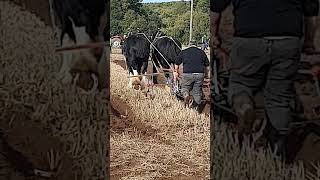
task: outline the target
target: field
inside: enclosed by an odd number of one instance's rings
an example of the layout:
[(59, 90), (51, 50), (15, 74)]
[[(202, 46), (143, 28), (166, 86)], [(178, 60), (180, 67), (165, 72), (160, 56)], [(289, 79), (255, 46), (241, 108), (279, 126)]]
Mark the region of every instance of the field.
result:
[[(294, 164), (289, 166), (281, 163), (272, 158), (272, 153), (268, 150), (264, 150), (260, 149), (256, 150), (251, 146), (248, 145), (240, 150), (238, 142), (233, 139), (230, 131), (225, 126), (218, 130), (212, 129), (213, 140), (211, 148), (215, 151), (212, 152), (213, 159), (212, 163), (214, 171), (213, 176), (215, 180), (252, 179), (262, 179), (301, 180), (307, 179), (314, 180), (318, 180), (320, 174), (318, 162), (320, 161), (320, 156), (319, 152), (320, 148), (319, 137), (314, 134), (310, 134), (304, 142), (302, 142), (303, 145), (296, 158), (297, 162)], [(314, 90), (314, 86), (307, 80), (303, 80), (296, 83), (297, 91), (305, 109), (305, 116), (309, 119), (315, 119), (320, 117), (320, 114), (318, 110), (320, 106), (320, 97), (313, 94)], [(223, 41), (223, 47), (229, 49), (232, 42), (232, 35), (233, 31), (232, 26), (232, 20), (231, 9), (229, 8), (223, 15), (221, 29), (221, 33)], [(302, 56), (302, 60), (314, 64), (318, 64), (320, 57), (318, 56)], [(258, 106), (262, 104), (261, 98), (257, 97), (257, 102)], [(318, 33), (318, 41), (320, 38), (320, 33)], [(290, 144), (295, 147), (299, 142), (296, 144)], [(320, 48), (320, 43), (316, 45)], [(214, 124), (211, 128), (215, 128)]]
[(0, 48), (0, 150), (0, 179), (13, 180), (39, 180), (45, 178), (31, 177), (24, 173), (32, 168), (53, 172), (54, 177), (51, 179), (65, 180), (81, 179), (85, 180), (94, 179), (105, 179), (107, 174), (107, 155), (108, 141), (107, 137), (108, 105), (107, 90), (94, 96), (81, 94), (78, 89), (70, 86), (63, 85), (55, 78), (61, 63), (61, 57), (54, 52), (56, 41), (51, 28), (46, 26), (37, 16), (6, 1), (0, 1), (0, 25), (1, 29)]
[(110, 89), (112, 110), (111, 127), (111, 179), (191, 179), (209, 179), (209, 116), (205, 113), (199, 115), (193, 110), (185, 108), (182, 104), (172, 97), (164, 88), (160, 87), (154, 88), (155, 99), (146, 98), (143, 93), (127, 88), (128, 81), (124, 63), (124, 57), (115, 49), (111, 55), (111, 85)]

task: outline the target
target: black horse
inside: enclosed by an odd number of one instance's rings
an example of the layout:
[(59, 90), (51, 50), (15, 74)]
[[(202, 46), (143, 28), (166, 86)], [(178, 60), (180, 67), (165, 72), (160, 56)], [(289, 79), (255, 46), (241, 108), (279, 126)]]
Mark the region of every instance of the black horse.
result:
[[(164, 32), (158, 31), (157, 33), (152, 36), (153, 37), (153, 41), (151, 49), (152, 49), (152, 59), (154, 63), (153, 68), (153, 72), (155, 73), (157, 72), (157, 68), (162, 68), (165, 73), (165, 75), (167, 83), (171, 83), (171, 79), (172, 79), (169, 72), (170, 72), (171, 67), (174, 67), (175, 60), (178, 58), (179, 54), (181, 51), (182, 46), (180, 42), (176, 39), (166, 36)], [(156, 77), (157, 76), (153, 77), (154, 83), (157, 84), (158, 82)]]
[[(150, 43), (143, 35), (139, 34), (135, 34), (130, 36), (124, 41), (124, 42), (122, 51), (126, 59), (127, 67), (129, 72), (128, 72), (131, 77), (131, 75), (138, 76), (136, 75), (146, 74), (148, 65), (148, 61), (150, 53)], [(142, 77), (143, 81), (141, 81), (139, 77), (130, 78), (129, 86), (134, 88), (137, 89), (137, 87), (142, 87), (142, 89), (145, 82), (145, 76)]]

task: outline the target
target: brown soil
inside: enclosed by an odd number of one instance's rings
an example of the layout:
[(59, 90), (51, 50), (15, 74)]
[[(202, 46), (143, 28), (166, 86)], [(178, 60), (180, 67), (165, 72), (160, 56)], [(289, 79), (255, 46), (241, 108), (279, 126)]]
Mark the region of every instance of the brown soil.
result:
[(126, 69), (125, 61), (123, 60), (113, 60), (113, 62), (120, 66), (124, 69)]
[(134, 128), (140, 132), (142, 136), (149, 137), (155, 137), (157, 134), (157, 130), (156, 130), (151, 127), (149, 127), (139, 121), (139, 120), (134, 114), (131, 110), (131, 108), (122, 100), (118, 97), (111, 97), (111, 110), (112, 115), (111, 122), (111, 131), (118, 133), (124, 132), (125, 131), (129, 131), (129, 132), (133, 131), (133, 127)]
[[(6, 179), (11, 179), (12, 175), (16, 176), (17, 174), (11, 170), (15, 169), (18, 170), (21, 179), (31, 178), (33, 180), (44, 179), (40, 177), (30, 177), (22, 172), (28, 169), (38, 169), (46, 171), (54, 171), (55, 178), (52, 179), (66, 180), (71, 179), (76, 179), (72, 169), (73, 161), (62, 149), (63, 145), (56, 137), (50, 137), (44, 128), (38, 123), (33, 122), (28, 114), (23, 113), (20, 108), (19, 112), (6, 112), (10, 117), (10, 122), (1, 121), (0, 131), (3, 133), (0, 139), (0, 147), (1, 151), (0, 158), (1, 163), (7, 163), (10, 167)], [(52, 151), (56, 158), (58, 153), (59, 157), (56, 161), (57, 164), (51, 170), (48, 158), (48, 154)]]
[[(122, 100), (118, 97), (114, 97), (111, 97), (111, 132), (118, 133), (124, 132), (133, 133), (133, 127), (137, 133), (137, 130), (141, 136), (141, 138), (146, 140), (148, 139), (152, 139), (161, 143), (162, 144), (166, 144), (170, 145), (171, 141), (165, 140), (160, 136), (156, 134), (159, 132), (151, 127), (147, 126), (139, 120), (131, 110), (130, 106), (129, 106)], [(135, 164), (135, 161), (131, 161), (120, 167), (114, 168), (113, 167), (111, 178), (112, 180), (116, 180), (121, 179), (121, 178), (124, 174), (119, 175), (119, 173), (122, 169)], [(203, 179), (203, 176), (199, 175), (195, 175), (197, 176), (183, 176), (168, 178), (162, 178), (164, 179), (171, 180), (176, 179), (180, 180)], [(192, 164), (189, 165), (192, 166)]]

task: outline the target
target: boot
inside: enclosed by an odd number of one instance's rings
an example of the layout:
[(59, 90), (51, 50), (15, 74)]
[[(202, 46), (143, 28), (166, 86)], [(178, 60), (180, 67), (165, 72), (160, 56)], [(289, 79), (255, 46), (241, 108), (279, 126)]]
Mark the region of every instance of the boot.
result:
[(193, 99), (193, 96), (191, 95), (189, 95), (185, 97), (184, 100), (184, 104), (186, 108), (193, 108), (194, 107), (194, 103), (195, 103)]
[(271, 149), (274, 154), (276, 159), (278, 159), (282, 161), (285, 161), (286, 159), (286, 148), (287, 140), (287, 136), (283, 135), (279, 135), (281, 136), (278, 136), (276, 141), (273, 143), (271, 143)]
[(237, 128), (239, 135), (239, 141), (240, 145), (242, 144), (244, 137), (245, 136), (249, 136), (248, 139), (251, 140), (251, 135), (253, 127), (253, 124), (256, 118), (256, 114), (254, 109), (252, 105), (248, 104), (244, 104), (240, 107), (242, 108), (237, 109), (236, 112), (238, 116), (238, 121)]
[[(253, 102), (249, 95), (246, 93), (242, 93), (237, 95), (232, 98), (232, 105), (233, 109), (236, 113), (238, 120), (236, 128), (238, 132), (238, 137), (240, 145), (241, 147), (245, 135), (247, 136), (251, 136), (251, 134), (253, 129), (253, 125), (256, 118), (256, 114), (254, 109)], [(251, 139), (250, 137), (248, 138)]]
[(192, 109), (196, 110), (200, 115), (200, 105), (194, 102), (193, 101), (192, 108)]
[(284, 161), (286, 160), (286, 156), (287, 148), (286, 150), (287, 144), (287, 136), (286, 132), (281, 132), (277, 130), (269, 124), (267, 124), (267, 126), (265, 129), (265, 133), (268, 140), (268, 144), (269, 144), (273, 153), (275, 157), (275, 159), (280, 159), (278, 160)]

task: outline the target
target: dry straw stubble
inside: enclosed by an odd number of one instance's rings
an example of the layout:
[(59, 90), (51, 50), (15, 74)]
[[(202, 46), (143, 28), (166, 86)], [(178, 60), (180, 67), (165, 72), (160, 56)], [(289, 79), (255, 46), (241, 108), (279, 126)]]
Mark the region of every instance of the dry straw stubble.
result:
[[(124, 179), (147, 179), (178, 178), (203, 179), (208, 178), (209, 172), (209, 117), (204, 115), (200, 115), (196, 112), (185, 107), (175, 99), (168, 94), (168, 92), (161, 88), (154, 88), (155, 99), (144, 98), (143, 93), (127, 88), (128, 79), (124, 76), (126, 72), (121, 66), (111, 63), (111, 98), (120, 98), (132, 109), (130, 109), (135, 115), (135, 120), (143, 123), (143, 124), (156, 132), (153, 137), (146, 137), (142, 135), (139, 129), (128, 132), (131, 129), (136, 127), (128, 127), (127, 130), (121, 133), (111, 132), (111, 175), (116, 173)], [(122, 164), (129, 164), (126, 169), (119, 170)]]
[[(27, 11), (23, 10), (15, 4), (5, 1), (0, 1), (1, 32), (4, 34), (0, 39), (4, 47), (1, 52), (0, 63), (2, 82), (0, 85), (0, 106), (2, 114), (0, 117), (2, 122), (1, 128), (5, 127), (10, 128), (10, 122), (17, 113), (25, 113), (28, 118), (20, 119), (22, 124), (29, 123), (42, 128), (45, 133), (43, 136), (53, 137), (63, 144), (62, 151), (72, 160), (72, 172), (66, 172), (62, 170), (60, 179), (70, 179), (70, 176), (62, 174), (78, 174), (80, 179), (105, 179), (107, 166), (106, 161), (106, 155), (108, 139), (107, 138), (108, 102), (106, 96), (106, 90), (94, 96), (80, 94), (78, 90), (68, 86), (63, 85), (55, 79), (57, 73), (61, 62), (60, 56), (54, 53), (56, 41), (52, 29), (44, 25), (37, 16)], [(34, 158), (50, 159), (51, 150), (44, 152), (35, 155)], [(7, 177), (10, 174), (16, 174), (8, 166), (7, 171)], [(21, 148), (21, 151), (30, 152), (31, 150)], [(38, 149), (47, 150), (39, 144)], [(34, 143), (40, 143), (36, 140), (33, 140)], [(24, 112), (27, 108), (29, 113)], [(2, 156), (0, 162), (4, 161)], [(22, 147), (27, 148), (30, 146), (23, 146)]]

